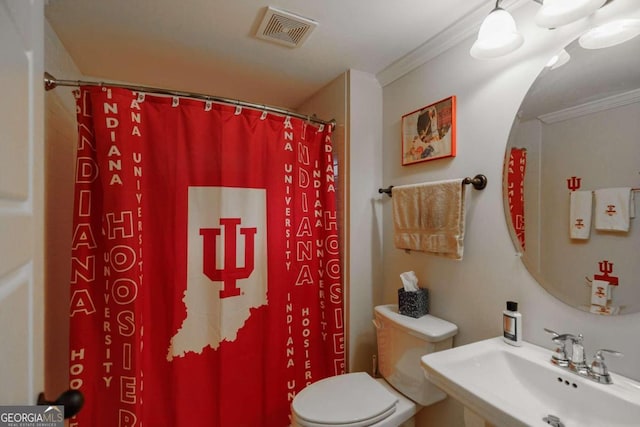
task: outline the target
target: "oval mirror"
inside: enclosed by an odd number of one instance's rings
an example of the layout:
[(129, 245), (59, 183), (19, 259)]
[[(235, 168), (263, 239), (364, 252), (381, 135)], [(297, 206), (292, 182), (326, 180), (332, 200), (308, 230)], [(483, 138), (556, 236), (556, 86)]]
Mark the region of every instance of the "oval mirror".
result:
[(516, 247), (527, 269), (548, 292), (570, 306), (595, 314), (610, 315), (640, 312), (640, 211), (634, 219), (632, 209), (638, 209), (640, 178), (640, 45), (640, 36), (625, 43), (604, 49), (589, 50), (582, 48), (577, 39), (564, 49), (569, 58), (563, 65), (547, 65), (535, 81), (523, 101), (511, 130), (506, 150), (503, 183), (505, 215)]

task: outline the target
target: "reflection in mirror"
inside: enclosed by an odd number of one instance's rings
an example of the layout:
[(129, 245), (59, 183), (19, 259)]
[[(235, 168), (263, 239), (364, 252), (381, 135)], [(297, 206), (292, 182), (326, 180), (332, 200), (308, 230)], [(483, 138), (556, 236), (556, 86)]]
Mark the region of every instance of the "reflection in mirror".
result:
[[(548, 292), (570, 306), (597, 314), (610, 315), (640, 312), (640, 211), (634, 219), (632, 209), (638, 209), (640, 178), (640, 45), (640, 36), (625, 43), (605, 49), (585, 50), (575, 40), (564, 49), (570, 58), (562, 66), (546, 66), (528, 92), (514, 121), (507, 146), (503, 179), (505, 213), (514, 242), (527, 269)], [(613, 219), (615, 231), (603, 223)]]

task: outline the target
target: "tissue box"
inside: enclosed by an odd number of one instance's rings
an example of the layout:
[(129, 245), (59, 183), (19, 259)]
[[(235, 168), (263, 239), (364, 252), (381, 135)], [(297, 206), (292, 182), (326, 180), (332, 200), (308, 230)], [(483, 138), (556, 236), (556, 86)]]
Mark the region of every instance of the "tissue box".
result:
[(416, 318), (423, 316), (428, 314), (428, 290), (424, 288), (419, 288), (419, 290), (415, 292), (409, 292), (404, 290), (404, 288), (398, 288), (398, 305), (400, 314)]

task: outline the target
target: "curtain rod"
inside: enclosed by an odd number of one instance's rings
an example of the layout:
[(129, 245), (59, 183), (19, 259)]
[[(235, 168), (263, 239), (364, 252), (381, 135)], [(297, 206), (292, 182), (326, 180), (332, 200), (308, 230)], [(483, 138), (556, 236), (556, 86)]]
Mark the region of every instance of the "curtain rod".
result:
[(335, 119), (328, 121), (319, 119), (312, 115), (311, 116), (293, 112), (282, 108), (259, 104), (234, 99), (198, 93), (172, 90), (154, 87), (142, 86), (105, 82), (74, 80), (64, 80), (58, 79), (46, 72), (44, 74), (44, 83), (46, 91), (54, 89), (58, 86), (76, 87), (83, 86), (108, 86), (127, 89), (134, 91), (148, 93), (189, 98), (197, 99), (219, 103), (246, 107), (254, 109), (273, 113), (281, 115), (294, 117), (314, 123), (331, 126), (333, 130), (337, 124)]

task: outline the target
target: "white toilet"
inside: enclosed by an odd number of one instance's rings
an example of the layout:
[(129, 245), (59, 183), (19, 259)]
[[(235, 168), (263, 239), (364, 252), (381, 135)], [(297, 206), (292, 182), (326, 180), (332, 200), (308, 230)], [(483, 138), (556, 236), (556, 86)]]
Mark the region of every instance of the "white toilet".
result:
[(339, 375), (318, 381), (305, 388), (293, 399), (292, 406), (292, 427), (397, 427), (409, 420), (424, 406), (430, 405), (445, 398), (446, 394), (426, 380), (420, 365), (420, 358), (425, 354), (451, 348), (453, 339), (458, 330), (457, 325), (430, 315), (414, 318), (398, 314), (397, 305), (383, 305), (375, 307), (375, 317), (373, 321), (377, 330), (378, 356), (378, 369), (383, 378), (375, 379), (363, 372)]

